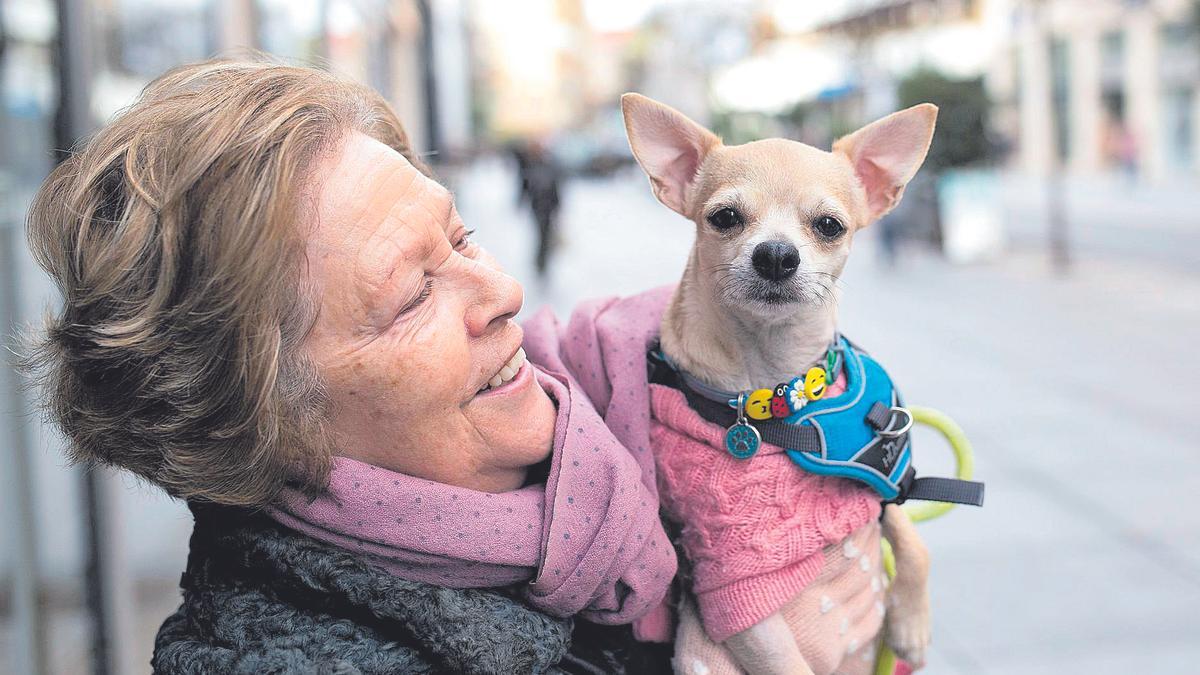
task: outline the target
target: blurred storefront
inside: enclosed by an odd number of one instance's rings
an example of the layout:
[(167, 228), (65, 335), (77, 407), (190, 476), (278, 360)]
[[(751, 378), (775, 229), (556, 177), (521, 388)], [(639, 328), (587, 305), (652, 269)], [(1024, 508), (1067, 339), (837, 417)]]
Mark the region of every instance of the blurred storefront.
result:
[(471, 3), (471, 33), (475, 40), (474, 68), (476, 72), (475, 87), (479, 94), (478, 118), (494, 142), (520, 137), (544, 136), (563, 129), (576, 127), (585, 122), (591, 110), (597, 88), (605, 82), (603, 76), (594, 77), (590, 74), (597, 63), (598, 47), (595, 37), (586, 24), (581, 0), (527, 0), (518, 12), (506, 3), (475, 0)]
[(864, 120), (894, 109), (897, 80), (919, 68), (928, 68), (955, 79), (983, 77), (992, 102), (991, 129), (1011, 151), (1010, 166), (1035, 175), (1061, 169), (1078, 176), (1117, 171), (1155, 181), (1183, 179), (1196, 175), (1200, 150), (1200, 96), (1200, 38), (1197, 3), (1184, 0), (905, 0), (858, 3), (831, 19), (817, 22), (792, 39), (819, 40), (820, 49), (842, 54), (842, 61), (853, 65), (844, 82)]
[(1192, 0), (900, 0), (829, 3), (821, 6), (766, 0), (749, 4), (756, 22), (770, 24), (766, 39), (755, 41), (745, 56), (713, 71), (710, 100), (718, 114), (725, 111), (744, 118), (766, 113), (795, 126), (790, 132), (810, 142), (824, 142), (864, 121), (896, 109), (901, 81), (923, 69), (960, 82), (981, 77), (990, 100), (989, 131), (1005, 152), (1005, 165), (1033, 175), (1061, 169), (1073, 175), (1123, 173), (1156, 182), (1185, 180), (1196, 175), (1200, 153), (1200, 25), (1200, 5)]
[(1196, 4), (1185, 0), (1099, 0), (1088, 2), (1055, 0), (1047, 2), (1020, 2), (1014, 11), (1009, 63), (1012, 70), (997, 93), (1017, 110), (1017, 163), (1023, 170), (1044, 172), (1060, 160), (1070, 172), (1092, 173), (1116, 169), (1154, 181), (1196, 176), (1200, 146), (1200, 102), (1195, 91), (1200, 84), (1200, 33), (1196, 32)]

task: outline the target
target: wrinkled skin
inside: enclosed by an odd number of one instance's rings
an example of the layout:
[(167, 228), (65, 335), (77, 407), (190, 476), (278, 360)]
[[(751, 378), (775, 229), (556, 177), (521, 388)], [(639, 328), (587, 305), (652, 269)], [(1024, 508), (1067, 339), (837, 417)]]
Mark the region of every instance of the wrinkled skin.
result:
[(318, 318), (303, 347), (325, 381), (333, 406), (331, 428), (339, 454), (402, 473), (442, 483), (495, 493), (517, 488), (524, 482), (528, 468), (550, 453), (556, 413), (554, 404), (533, 378), (529, 366), (505, 386), (476, 395), (519, 349), (523, 333), (513, 319), (522, 304), (522, 289), (469, 235), (446, 188), (422, 174), (397, 152), (361, 133), (353, 132), (314, 169), (315, 216), (307, 246), (309, 280), (319, 298)]

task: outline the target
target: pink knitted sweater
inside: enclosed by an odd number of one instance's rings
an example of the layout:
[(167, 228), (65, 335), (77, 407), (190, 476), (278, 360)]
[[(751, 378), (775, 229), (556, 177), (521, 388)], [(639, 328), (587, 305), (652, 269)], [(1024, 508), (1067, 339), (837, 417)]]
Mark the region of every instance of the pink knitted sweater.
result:
[[(776, 612), (820, 575), (825, 561), (823, 550), (880, 516), (880, 499), (870, 488), (851, 481), (804, 472), (778, 447), (765, 442), (751, 459), (738, 460), (723, 449), (725, 430), (704, 420), (690, 408), (680, 391), (650, 384), (653, 419), (650, 440), (655, 453), (661, 500), (672, 517), (683, 524), (683, 545), (693, 566), (693, 588), (704, 627), (711, 639), (719, 643)], [(827, 395), (834, 396), (844, 391), (844, 377), (829, 387)]]
[[(706, 632), (718, 643), (766, 618), (817, 577), (824, 561), (821, 549), (840, 540), (880, 515), (879, 499), (870, 488), (842, 479), (821, 477), (801, 471), (779, 448), (765, 443), (751, 460), (736, 460), (721, 449), (724, 431), (696, 416), (677, 392), (648, 384), (645, 357), (654, 340), (674, 287), (665, 287), (627, 298), (582, 302), (563, 331), (549, 311), (543, 311), (524, 324), (527, 350), (532, 360), (567, 372), (582, 386), (615, 435), (641, 460), (648, 447), (653, 454), (659, 496), (671, 516), (684, 524), (684, 547), (694, 566), (694, 589)], [(643, 625), (641, 635), (666, 632), (664, 626), (652, 631)]]

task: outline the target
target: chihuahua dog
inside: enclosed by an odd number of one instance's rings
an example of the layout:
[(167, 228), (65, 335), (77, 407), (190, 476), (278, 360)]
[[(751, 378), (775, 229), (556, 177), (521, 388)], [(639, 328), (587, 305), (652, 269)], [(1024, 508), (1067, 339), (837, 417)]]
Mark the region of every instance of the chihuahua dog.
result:
[[(661, 323), (661, 350), (680, 369), (711, 387), (735, 393), (789, 380), (820, 360), (835, 335), (838, 293), (836, 283), (849, 256), (854, 235), (894, 208), (925, 158), (935, 126), (937, 107), (926, 103), (886, 116), (838, 140), (830, 152), (785, 139), (769, 139), (726, 147), (717, 136), (670, 107), (634, 93), (622, 96), (623, 113), (633, 154), (649, 178), (658, 201), (695, 223), (696, 237), (685, 270)], [(910, 664), (922, 666), (930, 632), (930, 605), (927, 586), (928, 553), (909, 519), (897, 505), (885, 505), (880, 527), (895, 551), (897, 573), (887, 593), (887, 611), (882, 623), (885, 642)], [(777, 612), (722, 642), (740, 668), (751, 673), (813, 673), (812, 669), (782, 612)], [(676, 668), (678, 672), (709, 672), (708, 666), (691, 668), (677, 653)]]

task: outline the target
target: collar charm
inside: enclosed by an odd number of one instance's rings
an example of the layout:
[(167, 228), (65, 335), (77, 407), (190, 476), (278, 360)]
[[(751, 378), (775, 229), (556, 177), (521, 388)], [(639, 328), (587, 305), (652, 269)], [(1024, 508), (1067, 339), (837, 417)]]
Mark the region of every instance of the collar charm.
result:
[(792, 412), (790, 401), (790, 389), (788, 383), (781, 383), (775, 389), (771, 401), (771, 416), (774, 418), (785, 418), (790, 416)]
[(747, 396), (743, 393), (739, 393), (737, 401), (738, 416), (736, 423), (728, 427), (725, 439), (725, 448), (734, 457), (738, 459), (746, 459), (754, 455), (761, 444), (761, 435), (757, 428), (748, 423), (747, 417), (748, 407)]
[(746, 459), (754, 455), (761, 444), (761, 435), (758, 429), (749, 423), (749, 419), (760, 421), (775, 419), (786, 419), (800, 410), (810, 401), (822, 398), (826, 391), (826, 370), (818, 365), (808, 370), (803, 379), (797, 377), (788, 383), (781, 383), (774, 389), (757, 389), (748, 393), (740, 392), (735, 404), (738, 412), (737, 421), (726, 430), (725, 449), (735, 458)]
[(786, 399), (790, 412), (779, 417), (787, 417), (800, 411), (808, 402), (821, 399), (826, 392), (829, 379), (828, 370), (819, 366), (814, 366), (808, 370), (803, 378), (797, 377), (785, 385), (779, 385), (786, 388)]
[(819, 367), (811, 367), (806, 374), (804, 384), (804, 396), (806, 400), (817, 400), (823, 397), (825, 393), (827, 384), (827, 379), (826, 369)]
[(751, 391), (745, 400), (745, 414), (752, 419), (761, 421), (773, 418), (772, 407), (773, 390), (763, 388)]

